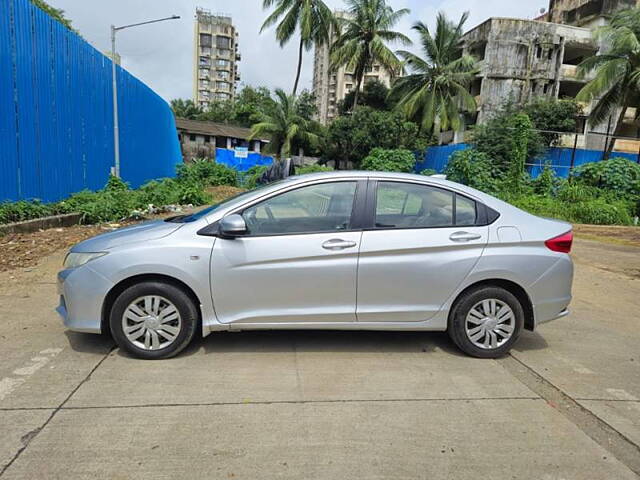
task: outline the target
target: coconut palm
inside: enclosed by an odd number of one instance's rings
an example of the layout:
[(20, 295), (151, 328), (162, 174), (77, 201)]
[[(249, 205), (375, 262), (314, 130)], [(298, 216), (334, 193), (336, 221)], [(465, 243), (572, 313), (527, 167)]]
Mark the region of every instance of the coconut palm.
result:
[(195, 119), (203, 113), (201, 108), (198, 107), (192, 100), (188, 99), (175, 99), (170, 102), (171, 109), (176, 117), (191, 119)]
[(395, 24), (405, 15), (411, 11), (405, 8), (395, 11), (383, 0), (345, 0), (348, 7), (346, 14), (337, 18), (339, 26), (339, 35), (331, 50), (331, 68), (336, 69), (344, 65), (348, 71), (353, 71), (356, 79), (356, 87), (353, 102), (353, 108), (357, 105), (359, 93), (365, 73), (375, 63), (379, 63), (382, 67), (391, 72), (399, 73), (401, 69), (401, 62), (387, 46), (385, 42), (399, 42), (405, 45), (411, 45), (411, 40), (402, 33), (392, 30)]
[(311, 121), (301, 115), (298, 98), (293, 95), (287, 95), (282, 89), (277, 89), (275, 93), (276, 97), (272, 111), (268, 114), (262, 114), (259, 122), (252, 126), (250, 140), (267, 137), (270, 141), (265, 151), (275, 154), (282, 160), (290, 157), (294, 146), (304, 143), (313, 144), (317, 143), (318, 137), (313, 131), (313, 126)]
[[(608, 25), (597, 30), (596, 37), (604, 47), (602, 54), (588, 58), (579, 65), (578, 72), (580, 76), (584, 77), (593, 72), (595, 77), (585, 85), (577, 96), (577, 101), (594, 102), (590, 115), (590, 124), (599, 125), (606, 121), (619, 109), (618, 115), (615, 121), (614, 137), (620, 133), (623, 121), (629, 106), (636, 105), (640, 96), (640, 7), (617, 12), (611, 19)], [(614, 139), (606, 146), (605, 159), (609, 158), (615, 143)]]
[(301, 72), (303, 57), (303, 50), (310, 50), (314, 44), (322, 45), (328, 42), (331, 26), (335, 24), (335, 19), (331, 11), (322, 0), (263, 0), (263, 8), (268, 9), (275, 5), (274, 11), (267, 17), (262, 26), (260, 32), (275, 24), (282, 18), (276, 29), (276, 37), (282, 47), (292, 38), (297, 29), (300, 33), (297, 69), (293, 91), (293, 95), (296, 95)]
[(449, 21), (444, 13), (440, 12), (437, 17), (435, 31), (433, 35), (424, 23), (418, 21), (412, 28), (420, 35), (423, 58), (410, 52), (404, 51), (397, 52), (407, 66), (413, 73), (399, 79), (395, 82), (391, 93), (392, 97), (398, 98), (398, 108), (403, 110), (407, 118), (419, 124), (424, 131), (433, 131), (437, 122), (441, 131), (452, 129), (459, 130), (462, 124), (462, 113), (476, 111), (476, 102), (467, 89), (473, 80), (477, 70), (476, 61), (472, 56), (461, 53), (460, 43), (468, 13), (464, 13), (457, 24)]

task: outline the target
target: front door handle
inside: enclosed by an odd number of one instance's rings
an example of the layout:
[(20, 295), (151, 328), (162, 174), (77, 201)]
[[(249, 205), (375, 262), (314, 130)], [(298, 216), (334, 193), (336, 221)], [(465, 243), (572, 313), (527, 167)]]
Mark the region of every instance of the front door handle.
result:
[(354, 247), (358, 244), (352, 241), (347, 241), (340, 239), (332, 239), (327, 241), (322, 244), (322, 248), (329, 250), (341, 250)]
[(466, 242), (480, 239), (482, 236), (478, 234), (462, 231), (456, 232), (450, 235), (450, 240), (457, 242)]

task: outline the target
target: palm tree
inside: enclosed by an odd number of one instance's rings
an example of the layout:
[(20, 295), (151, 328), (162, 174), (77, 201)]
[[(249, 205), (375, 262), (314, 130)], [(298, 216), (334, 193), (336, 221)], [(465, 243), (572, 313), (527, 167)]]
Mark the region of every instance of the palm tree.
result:
[(203, 113), (202, 109), (197, 106), (193, 101), (189, 99), (186, 100), (182, 99), (175, 99), (170, 102), (171, 109), (176, 117), (191, 119), (195, 119)]
[[(620, 109), (615, 125), (613, 136), (619, 135), (628, 107), (632, 105), (636, 105), (640, 96), (640, 7), (617, 12), (611, 19), (609, 25), (600, 28), (596, 33), (597, 38), (605, 48), (601, 54), (588, 58), (581, 63), (578, 70), (580, 76), (584, 77), (594, 71), (594, 78), (585, 85), (577, 96), (577, 101), (595, 102), (590, 114), (590, 124), (595, 125), (600, 125)], [(604, 159), (608, 159), (612, 152), (615, 142), (614, 138), (606, 147)]]
[(298, 28), (300, 35), (297, 70), (293, 91), (293, 95), (296, 95), (301, 72), (303, 57), (303, 50), (309, 50), (314, 44), (323, 45), (329, 41), (329, 33), (333, 24), (335, 27), (335, 20), (331, 11), (322, 0), (263, 0), (263, 8), (267, 9), (276, 4), (275, 10), (267, 17), (262, 26), (260, 32), (261, 33), (267, 28), (277, 23), (280, 18), (284, 16), (276, 29), (276, 37), (282, 47), (291, 39)]
[(465, 12), (457, 24), (449, 21), (444, 13), (440, 12), (437, 17), (435, 32), (434, 36), (423, 22), (414, 23), (413, 29), (420, 35), (423, 58), (406, 51), (397, 52), (414, 73), (399, 79), (394, 83), (391, 96), (399, 99), (398, 108), (403, 110), (407, 118), (419, 124), (424, 131), (433, 131), (437, 122), (441, 131), (450, 129), (459, 130), (462, 123), (462, 113), (476, 111), (476, 103), (468, 88), (477, 72), (476, 61), (471, 55), (461, 54), (460, 44), (464, 26), (469, 14)]
[(359, 93), (366, 70), (376, 62), (389, 71), (398, 73), (401, 69), (401, 62), (387, 46), (385, 42), (394, 42), (398, 41), (405, 45), (411, 45), (411, 40), (403, 34), (392, 30), (394, 25), (405, 15), (411, 11), (405, 8), (395, 11), (386, 4), (386, 0), (346, 0), (348, 8), (346, 15), (337, 18), (340, 29), (339, 35), (331, 50), (331, 68), (336, 69), (344, 65), (347, 70), (355, 72), (356, 86), (353, 102), (353, 108), (357, 105)]
[(250, 140), (267, 137), (271, 140), (267, 147), (267, 151), (276, 155), (282, 160), (291, 156), (294, 145), (306, 142), (312, 144), (318, 143), (318, 135), (312, 132), (313, 126), (311, 121), (301, 115), (298, 98), (293, 95), (287, 95), (282, 89), (276, 89), (276, 99), (273, 110), (268, 114), (262, 114), (260, 121), (252, 126)]

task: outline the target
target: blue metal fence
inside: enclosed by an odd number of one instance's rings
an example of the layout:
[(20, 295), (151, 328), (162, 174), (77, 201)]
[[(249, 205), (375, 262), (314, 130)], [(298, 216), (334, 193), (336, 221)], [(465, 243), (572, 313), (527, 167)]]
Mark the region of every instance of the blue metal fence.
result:
[[(65, 28), (27, 0), (0, 0), (0, 201), (37, 198), (46, 201), (56, 201), (82, 189), (101, 189), (107, 180), (113, 160), (111, 61), (74, 33)], [(167, 103), (148, 87), (118, 66), (118, 89), (120, 129), (121, 171), (123, 179), (136, 187), (151, 179), (175, 175), (175, 164), (182, 160), (172, 113)]]
[[(527, 167), (533, 179), (538, 177), (547, 163), (553, 168), (557, 176), (565, 178), (569, 176), (573, 158), (573, 166), (577, 167), (584, 164), (601, 161), (604, 153), (600, 150), (591, 150), (575, 149), (575, 157), (571, 148), (555, 148), (550, 148), (542, 155), (534, 159)], [(425, 153), (423, 159), (416, 164), (415, 171), (420, 172), (425, 169), (432, 169), (439, 173), (443, 173), (449, 161), (450, 157), (454, 152), (472, 147), (468, 144), (456, 144), (454, 145), (448, 145), (429, 147)], [(638, 162), (639, 158), (638, 154), (634, 154), (618, 152), (613, 152), (612, 157), (619, 157), (626, 158), (631, 161)]]
[(216, 150), (216, 162), (235, 169), (241, 172), (245, 172), (254, 166), (270, 166), (273, 162), (273, 157), (264, 156), (259, 153), (253, 152), (248, 152), (246, 158), (238, 157), (235, 150), (218, 148)]

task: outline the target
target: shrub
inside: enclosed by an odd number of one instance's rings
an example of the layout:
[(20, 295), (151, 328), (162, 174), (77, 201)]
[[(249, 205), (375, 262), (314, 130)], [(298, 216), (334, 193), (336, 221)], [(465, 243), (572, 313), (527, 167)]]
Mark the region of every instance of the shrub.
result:
[(489, 157), (484, 153), (474, 149), (467, 149), (458, 151), (453, 153), (445, 170), (448, 180), (464, 184), (482, 191), (489, 193), (493, 193), (497, 191), (497, 181), (491, 176), (491, 163)]
[(121, 179), (115, 176), (110, 175), (104, 190), (114, 192), (130, 190), (128, 184)]
[(411, 151), (403, 149), (388, 150), (380, 148), (374, 148), (366, 158), (362, 162), (361, 166), (363, 170), (378, 171), (403, 172), (412, 172), (416, 163), (416, 159), (414, 155)]
[(585, 164), (575, 169), (573, 174), (577, 181), (585, 185), (611, 190), (621, 194), (625, 194), (640, 195), (640, 165), (621, 157), (617, 157), (604, 161)]
[(239, 182), (243, 188), (249, 189), (253, 189), (257, 187), (260, 179), (263, 174), (267, 171), (269, 167), (265, 166), (261, 166), (255, 165), (246, 171), (241, 177), (241, 181)]
[(41, 203), (38, 199), (31, 201), (24, 201), (0, 203), (0, 223), (11, 223), (49, 216), (59, 213), (55, 205)]
[(437, 171), (434, 169), (427, 168), (429, 169), (425, 169), (419, 172), (420, 175), (427, 176), (437, 175)]
[(556, 175), (556, 174), (552, 167), (548, 164), (546, 164), (539, 176), (532, 182), (532, 185), (535, 193), (544, 196), (552, 196), (556, 191), (561, 182)]
[(322, 165), (316, 164), (308, 165), (300, 167), (296, 167), (296, 174), (299, 175), (333, 171), (333, 168)]
[(208, 186), (219, 186), (224, 185), (237, 186), (238, 180), (236, 170), (218, 163), (204, 159), (200, 159), (178, 165), (177, 170), (177, 177), (178, 181), (189, 183), (198, 183)]

